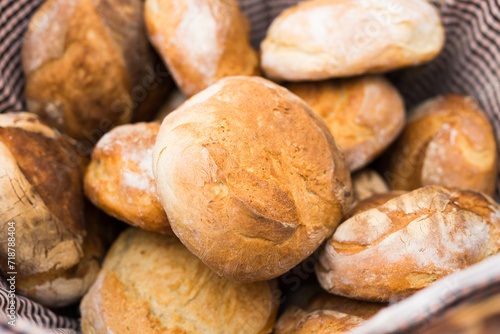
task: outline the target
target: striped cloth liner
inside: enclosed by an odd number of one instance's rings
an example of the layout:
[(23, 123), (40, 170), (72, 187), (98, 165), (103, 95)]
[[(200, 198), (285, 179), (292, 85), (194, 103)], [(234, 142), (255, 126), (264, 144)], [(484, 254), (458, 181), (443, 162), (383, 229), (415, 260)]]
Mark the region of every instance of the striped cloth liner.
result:
[[(441, 55), (430, 64), (389, 74), (389, 78), (397, 85), (405, 98), (407, 106), (411, 107), (427, 98), (446, 93), (462, 93), (474, 96), (486, 111), (495, 129), (496, 135), (500, 138), (500, 75), (500, 0), (433, 0), (442, 14), (447, 36), (446, 45)], [(451, 307), (476, 297), (498, 292), (500, 284), (500, 254), (440, 281), (392, 307), (388, 308), (357, 329), (356, 333), (405, 333), (414, 330), (422, 333), (431, 316), (438, 316)], [(20, 49), (23, 35), (31, 16), (44, 0), (0, 0), (0, 112), (23, 110), (25, 106), (22, 96), (24, 81), (20, 63)], [(5, 282), (0, 284), (0, 333), (54, 333), (77, 334), (78, 320), (61, 316), (21, 296), (17, 296), (18, 326), (14, 327), (5, 324), (5, 314), (8, 302)], [(272, 21), (282, 10), (299, 2), (298, 0), (240, 0), (240, 6), (249, 19), (252, 29), (252, 43), (256, 48), (264, 36), (267, 28)]]

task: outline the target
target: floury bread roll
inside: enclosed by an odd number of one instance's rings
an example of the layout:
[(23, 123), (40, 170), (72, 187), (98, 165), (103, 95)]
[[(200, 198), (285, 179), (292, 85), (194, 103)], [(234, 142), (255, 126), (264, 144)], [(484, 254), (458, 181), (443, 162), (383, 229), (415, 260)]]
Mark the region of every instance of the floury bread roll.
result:
[(351, 315), (331, 310), (320, 310), (309, 312), (294, 306), (289, 308), (282, 314), (277, 322), (274, 334), (308, 334), (312, 333), (317, 334), (337, 334), (346, 333), (358, 326), (364, 321), (364, 319)]
[(359, 213), (342, 223), (321, 252), (317, 272), (318, 279), (323, 288), (329, 292), (353, 298), (376, 301), (387, 301), (404, 298), (442, 278), (497, 253), (500, 248), (500, 206), (487, 196), (469, 191), (449, 190), (436, 186), (428, 186), (397, 197), (375, 208)]
[(389, 305), (385, 303), (379, 303), (369, 302), (351, 299), (323, 292), (314, 297), (309, 303), (307, 307), (307, 311), (322, 310), (331, 310), (356, 316), (365, 319), (369, 319), (382, 309)]
[(164, 119), (155, 146), (153, 157), (153, 169), (161, 201), (169, 217), (173, 231), (190, 250), (218, 274), (242, 282), (265, 280), (281, 275), (307, 257), (333, 232), (351, 201), (352, 193), (349, 171), (343, 158), (325, 124), (303, 101), (287, 90), (265, 79), (256, 77), (231, 77), (223, 79), (190, 99)]
[(261, 45), (261, 58), (262, 68), (267, 77), (277, 80), (302, 81), (351, 76), (366, 73), (380, 73), (411, 65), (417, 65), (431, 60), (440, 52), (444, 43), (444, 30), (437, 10), (426, 0), (393, 1), (389, 0), (315, 0), (301, 2), (296, 6), (284, 11), (273, 21), (265, 39)]
[[(0, 267), (2, 274), (13, 271), (8, 267), (9, 248), (15, 248), (16, 285), (20, 294), (25, 294), (48, 306), (62, 306), (75, 301), (75, 290), (80, 291), (79, 298), (85, 289), (81, 287), (86, 285), (84, 275), (79, 279), (75, 271), (84, 256), (84, 240), (86, 236), (82, 184), (82, 171), (76, 153), (63, 136), (40, 121), (36, 115), (28, 113), (0, 113), (0, 157), (1, 161), (0, 176)], [(71, 277), (75, 278), (68, 291), (68, 286), (64, 280), (54, 280), (59, 277)], [(14, 245), (9, 244), (14, 236)]]
[(204, 89), (223, 77), (238, 75), (258, 75), (258, 55), (251, 47), (249, 43), (249, 26), (246, 18), (240, 11), (237, 0), (146, 0), (145, 20), (150, 39), (152, 43), (162, 57), (179, 88), (188, 97)]
[(23, 40), (22, 55), (22, 64), (26, 79), (25, 95), (28, 109), (38, 114), (52, 126), (78, 140), (86, 140), (87, 144), (81, 150), (90, 151), (91, 145), (114, 126), (130, 122), (134, 111), (138, 112), (135, 119), (144, 119), (159, 107), (170, 84), (168, 72), (158, 66), (160, 60), (148, 42), (143, 23), (143, 2), (139, 0), (116, 1), (112, 0), (48, 0), (40, 7), (31, 20)]
[(403, 100), (396, 88), (386, 79), (381, 76), (368, 76), (357, 78), (332, 81), (291, 83), (284, 86), (304, 100), (309, 106), (323, 118), (338, 145), (343, 153), (352, 172), (367, 165), (372, 161), (395, 140), (403, 128), (405, 120), (405, 109)]
[(394, 146), (387, 152), (384, 176), (392, 188), (398, 190), (412, 190), (422, 186), (431, 185), (440, 185), (446, 187), (454, 187), (473, 190), (493, 195), (496, 187), (498, 155), (494, 132), (485, 114), (477, 103), (472, 97), (456, 95), (448, 95), (435, 98), (425, 102), (411, 112), (406, 127)]
[(105, 334), (109, 333), (132, 334), (188, 333), (197, 334), (223, 333), (228, 334), (263, 334), (272, 332), (278, 307), (279, 291), (275, 282), (259, 282), (247, 284), (238, 283), (221, 277), (207, 267), (183, 246), (177, 238), (162, 235), (137, 229), (129, 229), (122, 234), (112, 247), (106, 258), (101, 272), (96, 282), (81, 303), (82, 329), (84, 334)]
[(159, 122), (151, 122), (118, 126), (103, 136), (94, 149), (91, 161), (86, 171), (84, 180), (85, 192), (87, 196), (95, 205), (116, 218), (143, 229), (166, 234), (173, 234), (165, 211), (160, 203), (152, 170), (152, 152), (160, 126)]

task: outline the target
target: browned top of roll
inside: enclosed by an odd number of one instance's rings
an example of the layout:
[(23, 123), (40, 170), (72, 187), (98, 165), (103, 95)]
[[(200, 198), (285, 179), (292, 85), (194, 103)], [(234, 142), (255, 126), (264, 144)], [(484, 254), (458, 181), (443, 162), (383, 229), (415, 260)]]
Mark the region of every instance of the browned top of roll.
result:
[(382, 76), (365, 76), (365, 77), (317, 82), (287, 83), (286, 87), (303, 99), (309, 106), (323, 118), (345, 157), (352, 172), (365, 166), (376, 158), (399, 134), (403, 128), (405, 120), (405, 110), (403, 100), (396, 88), (386, 79)]
[(336, 226), (351, 200), (351, 187), (349, 173), (341, 154), (325, 125), (305, 103), (287, 90), (265, 79), (254, 77), (230, 77), (222, 80), (189, 100), (164, 120), (155, 146), (153, 168), (161, 200), (169, 216), (173, 230), (188, 248), (219, 274), (243, 281), (269, 279), (285, 272), (313, 252)]
[(384, 175), (393, 189), (412, 190), (425, 185), (438, 185), (484, 192), (492, 196), (496, 187), (497, 165), (498, 160), (495, 137), (490, 123), (478, 104), (472, 97), (456, 95), (446, 95), (429, 100), (423, 103), (411, 112), (408, 123), (396, 144), (388, 153), (387, 170)]
[[(75, 265), (82, 256), (82, 243), (86, 233), (84, 225), (83, 208), (82, 173), (80, 163), (72, 146), (57, 132), (40, 121), (36, 115), (28, 113), (9, 113), (0, 115), (0, 156), (2, 156), (2, 168), (0, 172), (0, 227), (5, 231), (0, 238), (7, 245), (7, 230), (9, 222), (15, 222), (17, 246), (18, 278), (21, 279), (28, 276), (53, 270), (64, 270)], [(1, 258), (6, 257), (6, 247), (2, 249)], [(2, 261), (6, 267), (7, 261)]]

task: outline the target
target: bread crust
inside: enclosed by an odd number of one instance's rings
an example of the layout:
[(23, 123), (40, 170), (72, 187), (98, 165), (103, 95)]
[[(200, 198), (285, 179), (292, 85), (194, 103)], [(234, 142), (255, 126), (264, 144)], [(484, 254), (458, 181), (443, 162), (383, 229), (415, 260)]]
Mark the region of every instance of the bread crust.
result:
[(252, 49), (249, 43), (249, 26), (246, 17), (241, 13), (236, 0), (197, 1), (193, 0), (174, 1), (170, 0), (147, 0), (145, 10), (145, 21), (150, 40), (163, 59), (172, 74), (177, 85), (186, 96), (192, 96), (224, 77), (238, 75), (258, 75), (258, 54)]
[(358, 326), (363, 322), (363, 319), (355, 316), (331, 310), (318, 310), (310, 312), (306, 311), (294, 306), (292, 306), (286, 310), (284, 314), (279, 318), (274, 334), (307, 334), (311, 333), (326, 334), (336, 334), (345, 333)]
[(84, 181), (85, 193), (92, 202), (110, 215), (131, 225), (155, 232), (173, 235), (168, 219), (159, 199), (152, 169), (152, 152), (160, 126), (159, 122), (138, 123), (116, 127), (105, 135), (97, 144), (93, 152), (91, 161), (86, 171)]
[(370, 168), (365, 168), (353, 174), (352, 175), (352, 183), (353, 187), (354, 199), (353, 205), (358, 202), (366, 199), (376, 194), (382, 194), (390, 191), (388, 186), (386, 182), (380, 174), (374, 170)]
[(40, 7), (31, 20), (23, 41), (22, 54), (22, 64), (26, 79), (25, 93), (28, 109), (38, 114), (52, 126), (78, 140), (89, 140), (92, 145), (106, 132), (116, 125), (127, 123), (132, 119), (134, 112), (140, 105), (142, 117), (161, 105), (163, 97), (158, 91), (166, 92), (169, 84), (167, 78), (152, 77), (151, 72), (155, 72), (159, 60), (148, 43), (142, 22), (143, 4), (138, 0), (71, 0), (62, 2), (58, 0), (48, 0)]
[(385, 168), (384, 175), (391, 187), (396, 190), (412, 190), (422, 186), (435, 185), (468, 189), (493, 195), (496, 187), (498, 156), (496, 142), (492, 127), (477, 102), (472, 97), (456, 95), (447, 95), (434, 98), (423, 103), (415, 108), (410, 114), (408, 122), (402, 134), (385, 158), (387, 162)]
[(185, 245), (207, 265), (222, 276), (244, 282), (269, 279), (284, 273), (311, 254), (334, 230), (351, 201), (352, 194), (350, 176), (344, 160), (325, 124), (304, 102), (284, 88), (262, 78), (252, 77), (233, 77), (223, 79), (206, 90), (193, 97), (164, 119), (154, 150), (153, 169), (161, 201), (169, 217), (172, 228)]
[(316, 112), (323, 118), (345, 157), (351, 171), (355, 171), (367, 165), (383, 152), (396, 138), (403, 129), (405, 121), (405, 109), (403, 100), (396, 88), (386, 79), (382, 76), (365, 76), (365, 77), (317, 82), (288, 83), (284, 86), (300, 97)]
[(132, 228), (123, 233), (114, 244), (107, 256), (98, 279), (81, 303), (82, 323), (83, 333), (105, 334), (110, 332), (123, 334), (130, 333), (154, 334), (167, 333), (228, 333), (254, 333), (263, 334), (272, 332), (278, 306), (276, 298), (279, 294), (275, 282), (260, 282), (248, 284), (242, 284), (222, 278), (208, 268), (183, 246), (176, 238)]
[(303, 2), (284, 11), (273, 21), (261, 46), (261, 57), (262, 69), (267, 76), (275, 80), (302, 81), (319, 80), (337, 77), (345, 77), (368, 73), (381, 73), (403, 67), (427, 62), (437, 56), (444, 44), (444, 31), (437, 9), (426, 0), (413, 0), (395, 3), (389, 0), (316, 0)]
[(483, 195), (458, 191), (450, 191), (438, 186), (427, 186), (397, 197), (375, 208), (357, 214), (345, 221), (328, 241), (320, 256), (320, 261), (316, 271), (321, 285), (329, 292), (357, 299), (377, 301), (387, 301), (404, 298), (445, 276), (462, 269), (498, 252), (500, 245), (499, 231), (500, 223), (500, 206)]
[(7, 113), (0, 115), (0, 155), (2, 159), (2, 167), (0, 171), (0, 227), (4, 232), (0, 234), (1, 246), (0, 250), (1, 270), (4, 274), (10, 271), (7, 267), (8, 239), (9, 223), (14, 223), (15, 232), (16, 266), (16, 284), (20, 293), (33, 297), (44, 305), (53, 306), (67, 305), (72, 299), (73, 291), (65, 291), (60, 294), (55, 289), (40, 297), (30, 294), (32, 280), (40, 282), (39, 277), (57, 277), (62, 276), (79, 264), (84, 256), (84, 239), (86, 235), (83, 212), (82, 172), (80, 163), (73, 149), (63, 136), (40, 121), (36, 115), (28, 113)]

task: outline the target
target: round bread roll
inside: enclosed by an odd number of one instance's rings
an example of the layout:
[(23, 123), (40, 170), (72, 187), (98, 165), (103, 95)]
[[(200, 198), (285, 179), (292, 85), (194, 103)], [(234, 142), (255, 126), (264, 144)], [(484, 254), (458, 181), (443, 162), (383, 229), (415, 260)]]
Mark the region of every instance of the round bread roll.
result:
[(323, 118), (345, 157), (351, 171), (357, 170), (367, 165), (386, 149), (396, 138), (402, 130), (405, 122), (405, 110), (403, 100), (397, 90), (388, 80), (381, 76), (368, 76), (364, 77), (334, 81), (290, 83), (285, 86), (301, 98), (317, 113)]
[[(66, 275), (68, 270), (74, 269), (81, 262), (84, 255), (84, 248), (83, 244), (86, 234), (83, 211), (82, 171), (76, 153), (63, 136), (40, 121), (36, 115), (28, 113), (0, 113), (0, 157), (2, 161), (0, 171), (0, 256), (2, 260), (0, 264), (1, 272), (6, 276), (8, 272), (17, 271), (16, 284), (19, 292), (30, 295), (43, 304), (50, 306), (61, 306), (67, 302), (66, 293), (73, 294), (73, 291), (53, 291), (57, 296), (42, 295), (35, 296), (27, 292), (32, 283), (37, 285), (47, 280)], [(6, 260), (13, 255), (9, 248), (15, 249), (14, 270)], [(56, 290), (59, 288), (55, 282), (51, 289)]]
[(342, 223), (327, 243), (320, 255), (320, 261), (316, 270), (319, 282), (328, 292), (358, 299), (377, 301), (387, 301), (404, 298), (445, 276), (462, 269), (498, 252), (500, 248), (500, 206), (487, 196), (472, 192), (450, 191), (438, 186), (427, 186), (413, 191), (390, 200), (376, 208), (359, 213)]
[(161, 125), (156, 122), (150, 123), (140, 123), (118, 126), (103, 136), (94, 149), (90, 163), (86, 171), (84, 181), (85, 194), (94, 204), (110, 215), (129, 224), (143, 229), (173, 235), (167, 216), (160, 202), (157, 191), (152, 169), (152, 151)]
[(383, 174), (392, 189), (401, 190), (411, 190), (428, 185), (437, 185), (479, 191), (490, 195), (494, 194), (496, 185), (498, 156), (495, 138), (491, 125), (476, 101), (471, 97), (455, 95), (448, 95), (432, 99), (422, 104), (411, 112), (407, 126), (393, 148), (388, 151), (386, 170)]
[(222, 276), (244, 282), (266, 280), (283, 274), (311, 254), (334, 230), (351, 202), (352, 192), (349, 172), (345, 162), (325, 124), (304, 102), (284, 88), (262, 78), (254, 77), (232, 77), (223, 79), (192, 98), (164, 119), (158, 136), (153, 155), (153, 169), (161, 201), (169, 217), (173, 231), (190, 250), (212, 269)]
[(314, 297), (309, 303), (307, 307), (307, 311), (326, 310), (331, 310), (355, 316), (364, 319), (369, 319), (382, 309), (389, 305), (385, 303), (379, 303), (369, 302), (351, 299), (345, 297), (334, 295), (324, 292), (322, 292)]
[(437, 9), (426, 0), (411, 0), (395, 2), (391, 0), (316, 0), (303, 2), (284, 11), (273, 21), (261, 46), (261, 58), (262, 68), (267, 77), (277, 80), (299, 81), (304, 80), (319, 80), (336, 77), (343, 77), (369, 73), (380, 73), (411, 65), (416, 65), (432, 60), (441, 50), (444, 43), (444, 31)]
[(277, 312), (279, 292), (275, 282), (260, 282), (248, 284), (239, 283), (222, 278), (208, 268), (183, 246), (176, 238), (132, 228), (123, 233), (112, 247), (106, 258), (101, 272), (96, 282), (81, 303), (82, 329), (84, 334), (97, 334), (118, 333), (122, 334), (193, 333), (258, 334), (271, 333)]
[(22, 52), (22, 64), (26, 79), (25, 95), (28, 109), (38, 114), (52, 126), (74, 138), (87, 143), (80, 149), (90, 152), (91, 146), (106, 132), (117, 125), (131, 122), (134, 110), (138, 111), (138, 119), (144, 119), (160, 106), (170, 85), (168, 72), (158, 66), (159, 59), (148, 42), (143, 23), (143, 2), (139, 0), (114, 1), (110, 0), (49, 0), (44, 2), (31, 19), (23, 41)]
[(352, 175), (352, 182), (354, 198), (355, 203), (366, 199), (376, 194), (382, 194), (390, 191), (388, 186), (386, 182), (380, 174), (374, 170), (370, 168), (364, 168), (364, 169), (353, 174)]
[(289, 308), (282, 314), (277, 322), (274, 334), (308, 334), (312, 333), (317, 334), (334, 334), (347, 333), (352, 329), (359, 326), (363, 321), (363, 319), (352, 315), (330, 310), (320, 310), (309, 312), (293, 306)]
[(234, 75), (258, 75), (258, 55), (251, 47), (249, 43), (249, 27), (247, 19), (240, 11), (237, 0), (146, 0), (145, 15), (145, 21), (151, 42), (162, 57), (177, 85), (186, 96), (191, 96), (206, 88), (221, 78)]

